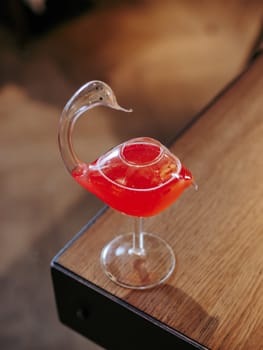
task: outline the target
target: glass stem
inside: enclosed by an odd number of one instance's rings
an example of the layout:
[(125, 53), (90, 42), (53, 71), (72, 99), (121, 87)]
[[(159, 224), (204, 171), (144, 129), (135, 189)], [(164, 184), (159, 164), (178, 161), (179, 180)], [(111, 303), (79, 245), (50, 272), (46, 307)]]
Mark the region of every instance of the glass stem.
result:
[(144, 243), (143, 230), (143, 218), (141, 217), (135, 217), (134, 222), (134, 228), (133, 237), (132, 248), (130, 251), (131, 254), (141, 255), (145, 255)]

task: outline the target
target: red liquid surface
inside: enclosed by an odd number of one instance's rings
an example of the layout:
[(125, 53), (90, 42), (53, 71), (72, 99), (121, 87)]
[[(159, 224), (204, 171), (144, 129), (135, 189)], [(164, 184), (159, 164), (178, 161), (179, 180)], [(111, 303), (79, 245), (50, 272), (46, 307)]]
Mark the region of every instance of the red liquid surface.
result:
[(100, 198), (100, 199), (113, 208), (128, 215), (144, 217), (156, 215), (174, 202), (186, 188), (192, 184), (192, 174), (184, 167), (178, 169), (173, 157), (162, 154), (161, 148), (157, 145), (145, 143), (132, 143), (123, 148), (119, 147), (108, 153), (109, 156), (103, 157), (90, 164), (81, 164), (72, 171), (72, 176), (80, 185)]

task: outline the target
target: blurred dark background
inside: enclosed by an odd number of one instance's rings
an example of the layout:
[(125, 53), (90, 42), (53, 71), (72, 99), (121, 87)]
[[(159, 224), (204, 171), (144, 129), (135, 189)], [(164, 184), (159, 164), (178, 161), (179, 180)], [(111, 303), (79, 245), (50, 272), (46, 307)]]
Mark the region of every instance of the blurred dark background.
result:
[(262, 1), (234, 0), (203, 1), (187, 0), (101, 1), (89, 0), (1, 0), (0, 5), (0, 132), (1, 153), (0, 183), (1, 189), (0, 216), (1, 221), (0, 250), (1, 261), (0, 268), (0, 348), (8, 350), (23, 349), (98, 349), (95, 345), (61, 325), (57, 318), (49, 270), (50, 260), (58, 251), (97, 211), (103, 204), (74, 183), (65, 170), (59, 155), (57, 143), (57, 125), (60, 114), (66, 102), (78, 87), (91, 79), (101, 79), (111, 85), (121, 105), (134, 108), (134, 112), (129, 116), (99, 108), (91, 112), (89, 117), (80, 121), (76, 127), (75, 142), (79, 155), (87, 160), (92, 160), (110, 147), (130, 137), (137, 136), (153, 136), (166, 143), (171, 142), (215, 96), (243, 71), (260, 48), (262, 27)]
[(76, 16), (81, 15), (84, 11), (88, 11), (95, 7), (95, 1), (89, 0), (64, 0), (62, 3), (61, 0), (31, 0), (27, 1), (15, 0), (2, 0), (0, 4), (0, 19), (3, 25), (7, 27), (13, 34), (16, 37), (17, 43), (23, 45), (29, 40), (46, 32), (60, 23), (60, 22), (68, 20)]

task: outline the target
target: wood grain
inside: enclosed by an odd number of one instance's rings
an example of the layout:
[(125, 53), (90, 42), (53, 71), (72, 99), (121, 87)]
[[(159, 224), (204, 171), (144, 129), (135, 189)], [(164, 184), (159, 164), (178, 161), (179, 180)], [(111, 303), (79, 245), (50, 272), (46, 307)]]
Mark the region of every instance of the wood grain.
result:
[(261, 56), (251, 66), (172, 146), (172, 150), (193, 172), (200, 189), (197, 193), (190, 189), (172, 206), (161, 214), (146, 221), (146, 231), (158, 233), (170, 243), (176, 254), (178, 262), (176, 271), (165, 285), (146, 291), (134, 291), (115, 286), (103, 273), (99, 264), (99, 257), (102, 247), (114, 236), (129, 231), (132, 223), (128, 218), (110, 209), (104, 214), (60, 256), (58, 262), (63, 266), (124, 300), (132, 305), (212, 349), (229, 350), (239, 349), (258, 350), (263, 349), (263, 215), (263, 183), (262, 179), (263, 167), (262, 149), (263, 145), (263, 120), (262, 116), (263, 104), (262, 94), (263, 88), (263, 56)]

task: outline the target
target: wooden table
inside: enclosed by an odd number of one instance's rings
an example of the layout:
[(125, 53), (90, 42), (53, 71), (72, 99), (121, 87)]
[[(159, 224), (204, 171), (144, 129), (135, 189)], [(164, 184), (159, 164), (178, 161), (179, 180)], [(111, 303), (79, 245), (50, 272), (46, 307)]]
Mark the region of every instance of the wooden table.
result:
[(171, 148), (192, 171), (199, 185), (199, 192), (188, 189), (175, 204), (161, 214), (146, 221), (145, 231), (156, 232), (170, 243), (176, 254), (178, 262), (176, 271), (165, 285), (145, 291), (138, 291), (121, 288), (110, 281), (103, 273), (99, 261), (100, 251), (107, 242), (115, 236), (129, 230), (131, 222), (124, 216), (110, 209), (104, 210), (73, 239), (52, 261), (52, 273), (58, 311), (62, 322), (109, 349), (159, 349), (161, 340), (163, 349), (182, 349), (263, 350), (263, 156), (263, 55), (257, 57), (243, 74), (200, 115), (176, 141)]

